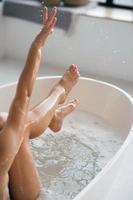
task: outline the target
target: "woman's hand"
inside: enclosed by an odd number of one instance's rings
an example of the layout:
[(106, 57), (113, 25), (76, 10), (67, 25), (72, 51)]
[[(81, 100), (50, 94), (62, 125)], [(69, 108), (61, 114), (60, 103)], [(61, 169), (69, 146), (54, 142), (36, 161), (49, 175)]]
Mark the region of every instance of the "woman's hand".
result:
[(49, 16), (48, 15), (48, 11), (47, 7), (44, 8), (43, 17), (43, 25), (44, 33), (45, 31), (48, 35), (52, 33), (53, 33), (53, 29), (55, 25), (57, 20), (56, 16), (57, 12), (57, 8), (55, 7), (53, 8)]
[(56, 16), (57, 12), (57, 8), (55, 6), (52, 10), (49, 16), (48, 13), (48, 9), (49, 8), (45, 7), (43, 13), (43, 25), (42, 29), (35, 39), (34, 42), (41, 47), (43, 46), (45, 42), (49, 35), (51, 35), (53, 33), (54, 27), (56, 23), (57, 19)]

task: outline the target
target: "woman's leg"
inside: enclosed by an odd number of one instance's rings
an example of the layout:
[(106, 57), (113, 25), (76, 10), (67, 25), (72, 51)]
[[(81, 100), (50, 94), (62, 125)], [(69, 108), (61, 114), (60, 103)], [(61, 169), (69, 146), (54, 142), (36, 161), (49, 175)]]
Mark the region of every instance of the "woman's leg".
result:
[(8, 173), (20, 148), (24, 138), (25, 137), (26, 123), (27, 116), (29, 103), (37, 73), (39, 69), (40, 60), (41, 56), (41, 49), (43, 46), (49, 35), (54, 27), (56, 20), (56, 9), (53, 9), (49, 18), (48, 19), (47, 13), (47, 9), (45, 9), (44, 16), (44, 24), (43, 28), (33, 42), (29, 51), (25, 65), (18, 82), (16, 90), (16, 93), (9, 110), (9, 114), (4, 127), (1, 131), (0, 134), (0, 183), (2, 178), (2, 182), (0, 185), (0, 200), (7, 199), (7, 194), (6, 193), (8, 185)]
[[(79, 76), (77, 72), (78, 72), (77, 68), (74, 67), (77, 70), (70, 70), (74, 68), (70, 66), (69, 70), (69, 74), (67, 69), (67, 72), (59, 82), (52, 90), (48, 98), (31, 111), (32, 113), (33, 111), (32, 115), (30, 112), (30, 119), (28, 115), (28, 117), (26, 137), (22, 145), (10, 170), (9, 175), (9, 179), (11, 196), (15, 199), (19, 200), (23, 199), (28, 200), (32, 200), (39, 194), (40, 190), (40, 180), (37, 173), (34, 161), (33, 160), (32, 155), (29, 144), (29, 138), (33, 138), (36, 137), (44, 132), (44, 131), (48, 126), (55, 131), (59, 130), (62, 124), (63, 119), (66, 115), (74, 110), (77, 104), (76, 100), (68, 103), (68, 105), (64, 105), (64, 106), (57, 109), (58, 106), (66, 96), (66, 93), (64, 93), (64, 98), (62, 98), (62, 96), (63, 88), (67, 89), (67, 93), (68, 93), (67, 82), (69, 86), (69, 90), (75, 85), (75, 81), (77, 82)], [(74, 74), (73, 75), (75, 74), (74, 78), (70, 79), (70, 75)]]
[[(30, 137), (31, 139), (37, 137), (43, 133), (48, 126), (52, 129), (52, 125), (49, 124), (49, 120), (47, 122), (47, 120), (46, 115), (50, 116), (50, 113), (52, 113), (52, 115), (51, 120), (53, 116), (52, 108), (53, 110), (53, 107), (55, 112), (55, 108), (53, 106), (53, 102), (50, 95), (50, 96), (40, 103), (33, 108), (28, 114), (28, 119), (30, 122)], [(71, 65), (65, 72), (62, 78), (60, 79), (59, 83), (54, 86), (50, 93), (50, 94), (53, 93), (60, 85), (64, 87), (65, 88), (65, 92), (64, 99), (60, 101), (60, 103), (64, 103), (68, 94), (78, 81), (80, 76), (79, 73), (78, 69), (76, 65)], [(60, 113), (59, 111), (58, 114)], [(56, 115), (57, 117), (57, 112)], [(49, 119), (49, 116), (48, 118)]]
[(18, 152), (11, 168), (9, 172), (9, 186), (10, 196), (12, 200), (35, 200), (39, 194), (40, 192), (40, 181), (36, 168), (32, 155), (30, 148), (29, 141), (28, 137), (26, 138), (25, 138)]
[[(29, 130), (27, 130), (26, 136), (23, 142), (11, 168), (9, 172), (9, 185), (11, 197), (15, 200), (24, 200), (22, 199), (29, 200), (33, 200), (39, 195), (40, 191), (40, 181), (36, 168), (32, 155), (29, 143)], [(77, 105), (77, 101), (71, 101), (73, 102), (69, 102), (67, 105), (63, 106), (56, 111), (56, 116), (52, 119), (53, 121), (51, 125), (51, 129), (53, 128), (57, 130), (57, 127), (60, 128), (64, 117), (68, 114), (74, 110)], [(47, 114), (46, 119), (48, 116)]]
[[(52, 127), (53, 126), (49, 124), (49, 119), (47, 122), (46, 118), (47, 114), (49, 116), (53, 108), (53, 104), (54, 102), (51, 97), (52, 96), (50, 94), (47, 98), (33, 108), (28, 112), (27, 122), (26, 122), (29, 127), (30, 125), (30, 137), (31, 139), (37, 137), (45, 131), (45, 129), (49, 126), (51, 129)], [(66, 71), (63, 76), (60, 80), (58, 84), (55, 86), (53, 88), (50, 93), (51, 94), (54, 92), (56, 93), (56, 89), (57, 91), (59, 87), (63, 86), (63, 87), (65, 90), (64, 94), (59, 104), (63, 103), (65, 101), (68, 94), (77, 82), (78, 82), (79, 78), (79, 72), (77, 66), (73, 65), (71, 65)], [(0, 130), (2, 129), (5, 123), (8, 116), (8, 113), (0, 113)], [(56, 115), (54, 117), (54, 122), (57, 116), (57, 112)], [(53, 113), (52, 111), (52, 115), (53, 117)], [(58, 114), (60, 113), (59, 111)], [(55, 108), (54, 109), (55, 111)]]
[[(51, 32), (52, 28), (53, 28), (56, 21), (56, 9), (52, 9), (52, 13), (45, 23), (45, 29), (44, 27), (38, 35), (33, 42), (29, 51), (25, 66), (20, 76), (17, 86), (16, 93), (9, 110), (9, 114), (4, 127), (1, 131), (0, 134), (0, 183), (2, 178), (2, 182), (0, 185), (0, 199), (2, 200), (7, 199), (8, 176), (8, 172), (9, 172), (12, 165), (22, 144), (25, 139), (25, 130), (27, 130), (26, 126), (26, 122), (28, 110), (29, 103), (37, 73), (39, 69), (39, 66), (41, 54), (41, 49), (46, 40)], [(62, 96), (63, 94), (65, 92), (62, 92)]]
[[(40, 182), (38, 176), (29, 146), (28, 141), (29, 137), (32, 138), (39, 136), (48, 126), (54, 131), (58, 131), (61, 127), (63, 119), (67, 114), (73, 111), (77, 104), (77, 101), (73, 102), (70, 102), (69, 104), (59, 108), (55, 113), (55, 111), (58, 105), (59, 104), (65, 100), (65, 98), (68, 93), (76, 83), (78, 81), (79, 77), (79, 73), (76, 66), (73, 65), (69, 67), (69, 68), (65, 73), (61, 80), (59, 82), (52, 90), (49, 97), (44, 101), (31, 110), (28, 116), (27, 127), (29, 127), (25, 130), (27, 131), (27, 136), (24, 141), (15, 159), (10, 171), (10, 188), (12, 196), (14, 197), (14, 195), (18, 195), (16, 199), (26, 199), (26, 197), (30, 200), (30, 195), (32, 200), (33, 199), (32, 197), (37, 195), (39, 193), (40, 187)], [(5, 114), (1, 120), (5, 121), (7, 114)], [(30, 171), (30, 176), (27, 176), (28, 169), (32, 169)], [(26, 186), (29, 181), (28, 187), (24, 188)], [(58, 96), (61, 96), (58, 101)], [(65, 89), (65, 94), (64, 91), (64, 87)], [(28, 177), (28, 182), (27, 180)]]

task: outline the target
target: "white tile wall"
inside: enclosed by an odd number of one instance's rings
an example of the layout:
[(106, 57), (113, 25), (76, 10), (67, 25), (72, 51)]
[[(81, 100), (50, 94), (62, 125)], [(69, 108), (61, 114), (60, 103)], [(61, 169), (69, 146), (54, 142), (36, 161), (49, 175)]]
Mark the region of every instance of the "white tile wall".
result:
[[(54, 34), (49, 40), (46, 46), (46, 48), (43, 54), (43, 61), (44, 61), (57, 67), (61, 67), (63, 68), (71, 63), (76, 63), (82, 71), (83, 71), (102, 76), (107, 76), (121, 79), (126, 80), (133, 81), (133, 72), (132, 68), (133, 62), (133, 58), (132, 54), (133, 50), (133, 45), (132, 39), (133, 27), (132, 23), (116, 21), (112, 20), (96, 18), (87, 16), (80, 16), (72, 22), (72, 26), (68, 32), (62, 31), (64, 30), (56, 29)], [(41, 27), (40, 25), (36, 24), (13, 18), (6, 17), (4, 21), (5, 21), (6, 35), (5, 34), (6, 46), (6, 54), (10, 57), (24, 59), (27, 53), (30, 44), (33, 38)]]

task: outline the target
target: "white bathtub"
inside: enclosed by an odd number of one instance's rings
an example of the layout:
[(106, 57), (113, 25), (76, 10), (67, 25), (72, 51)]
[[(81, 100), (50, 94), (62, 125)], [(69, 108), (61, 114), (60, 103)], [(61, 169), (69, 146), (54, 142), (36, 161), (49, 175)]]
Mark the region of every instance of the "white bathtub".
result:
[[(79, 98), (80, 102), (78, 109), (96, 114), (107, 121), (120, 133), (120, 137), (123, 138), (124, 142), (120, 149), (97, 176), (91, 181), (89, 185), (80, 192), (74, 199), (75, 200), (132, 200), (133, 198), (132, 184), (133, 180), (133, 158), (132, 154), (133, 150), (133, 136), (131, 130), (133, 119), (133, 102), (131, 97), (127, 93), (120, 89), (114, 86), (107, 83), (91, 79), (85, 78), (81, 78), (79, 82), (70, 95), (70, 98), (75, 97)], [(40, 100), (44, 99), (44, 89), (46, 95), (52, 86), (60, 77), (55, 77), (43, 77), (38, 79), (36, 83), (35, 89), (32, 96), (31, 105), (37, 104)], [(8, 111), (9, 105), (15, 91), (16, 84), (14, 83), (0, 87), (1, 98), (0, 99), (0, 111)]]

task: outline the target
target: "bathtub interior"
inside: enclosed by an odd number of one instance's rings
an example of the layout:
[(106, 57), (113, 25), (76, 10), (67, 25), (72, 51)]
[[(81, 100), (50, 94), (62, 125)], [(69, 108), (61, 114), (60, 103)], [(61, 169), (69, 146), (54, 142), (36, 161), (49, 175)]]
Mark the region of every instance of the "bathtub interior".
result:
[[(92, 113), (98, 116), (108, 122), (116, 130), (116, 132), (123, 141), (123, 143), (129, 134), (132, 125), (133, 113), (133, 107), (132, 100), (129, 95), (120, 89), (112, 85), (99, 81), (92, 79), (84, 78), (80, 78), (79, 83), (75, 87), (69, 96), (70, 99), (75, 97), (79, 99), (80, 103), (77, 110), (86, 111)], [(87, 200), (89, 196), (89, 198), (96, 200), (98, 199), (100, 194), (103, 198), (106, 196), (111, 184), (113, 180), (113, 176), (115, 176), (119, 169), (121, 162), (117, 153), (110, 162), (115, 162), (113, 166), (108, 168), (107, 165), (104, 167), (100, 174), (94, 178), (92, 182), (87, 186), (87, 196), (85, 191), (86, 187), (74, 200), (79, 200), (83, 199)], [(37, 83), (36, 81), (35, 88), (31, 100), (31, 107), (43, 100), (47, 95), (52, 86), (57, 83), (60, 77), (56, 77), (50, 76), (52, 77), (44, 77), (38, 78)], [(1, 97), (0, 102), (0, 111), (8, 111), (11, 100), (15, 92), (16, 87), (16, 83), (6, 85), (0, 87)], [(114, 161), (118, 160), (118, 162)], [(108, 165), (111, 166), (110, 163)], [(108, 176), (105, 175), (108, 174)], [(105, 190), (106, 187), (106, 192)]]

